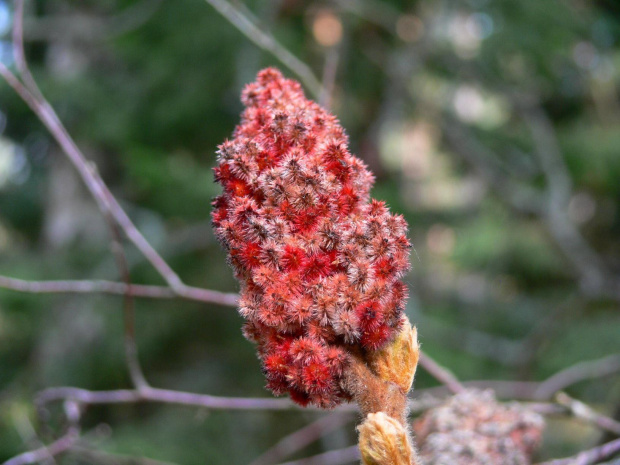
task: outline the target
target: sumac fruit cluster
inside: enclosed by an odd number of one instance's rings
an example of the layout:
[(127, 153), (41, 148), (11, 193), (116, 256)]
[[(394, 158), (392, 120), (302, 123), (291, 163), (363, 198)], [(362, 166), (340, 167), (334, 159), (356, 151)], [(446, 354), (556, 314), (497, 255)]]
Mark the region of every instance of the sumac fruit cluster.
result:
[(269, 388), (277, 395), (288, 393), (296, 403), (331, 407), (351, 398), (342, 379), (351, 354), (381, 349), (399, 329), (407, 291), (400, 279), (408, 269), (410, 246), (403, 217), (390, 214), (384, 202), (369, 199), (373, 177), (364, 164), (347, 150), (348, 139), (336, 118), (305, 97), (298, 82), (284, 78), (276, 69), (265, 69), (243, 90), (242, 101), (246, 108), (232, 138), (219, 147), (215, 179), (223, 188), (223, 193), (214, 200), (212, 218), (217, 237), (227, 251), (230, 264), (241, 284), (240, 313), (247, 321), (244, 328), (245, 337), (257, 343)]

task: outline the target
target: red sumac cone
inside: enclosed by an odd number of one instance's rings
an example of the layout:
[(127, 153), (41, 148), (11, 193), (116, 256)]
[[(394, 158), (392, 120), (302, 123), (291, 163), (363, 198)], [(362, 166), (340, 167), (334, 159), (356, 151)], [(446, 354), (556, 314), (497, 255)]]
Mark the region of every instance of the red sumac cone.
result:
[(241, 284), (240, 312), (247, 321), (244, 330), (246, 337), (256, 342), (269, 387), (276, 395), (288, 393), (296, 403), (332, 407), (352, 397), (341, 380), (350, 354), (381, 349), (398, 332), (407, 290), (399, 279), (408, 270), (410, 244), (406, 236), (407, 225), (402, 216), (391, 215), (384, 203), (368, 198), (373, 177), (364, 164), (348, 151), (346, 135), (335, 117), (305, 97), (298, 83), (283, 77), (279, 71), (269, 68), (260, 72), (256, 81), (243, 89), (242, 100), (246, 108), (232, 138), (219, 147), (215, 179), (223, 188), (223, 193), (214, 200), (212, 218), (216, 236), (228, 252), (229, 262)]

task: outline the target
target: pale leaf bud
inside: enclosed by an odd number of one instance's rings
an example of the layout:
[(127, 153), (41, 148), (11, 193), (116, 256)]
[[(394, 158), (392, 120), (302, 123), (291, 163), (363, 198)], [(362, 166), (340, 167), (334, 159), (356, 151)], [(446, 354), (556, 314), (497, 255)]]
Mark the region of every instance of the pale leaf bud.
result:
[(415, 454), (407, 432), (401, 423), (382, 412), (368, 414), (365, 421), (358, 427), (359, 435), (359, 446), (363, 465), (410, 465), (414, 463)]
[(371, 354), (371, 358), (370, 363), (373, 370), (382, 380), (392, 382), (398, 385), (405, 393), (410, 390), (415, 375), (419, 357), (419, 345), (417, 339), (417, 329), (411, 325), (407, 317), (403, 315), (401, 330), (391, 342), (383, 348)]

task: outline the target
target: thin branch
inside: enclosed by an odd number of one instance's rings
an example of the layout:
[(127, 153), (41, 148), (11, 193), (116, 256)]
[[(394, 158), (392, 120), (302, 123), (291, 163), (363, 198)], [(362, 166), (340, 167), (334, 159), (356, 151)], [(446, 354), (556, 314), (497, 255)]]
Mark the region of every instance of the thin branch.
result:
[(555, 393), (583, 380), (603, 377), (620, 372), (620, 354), (614, 354), (600, 359), (578, 363), (567, 368), (555, 374), (540, 384), (533, 396), (539, 400), (544, 400), (548, 399)]
[(464, 392), (465, 388), (452, 372), (438, 363), (424, 352), (420, 351), (419, 364), (430, 374), (436, 379), (445, 385), (448, 389), (454, 393)]
[(307, 64), (300, 60), (281, 44), (270, 34), (261, 30), (255, 23), (255, 21), (225, 0), (205, 0), (215, 9), (257, 46), (270, 53), (285, 66), (299, 77), (302, 82), (306, 85), (311, 94), (316, 98), (320, 97), (322, 90), (322, 86), (320, 82)]
[(3, 463), (2, 465), (24, 465), (34, 463), (38, 463), (67, 451), (78, 441), (80, 434), (79, 420), (80, 414), (78, 406), (72, 401), (66, 400), (64, 406), (65, 413), (69, 422), (69, 426), (66, 433), (58, 439), (46, 446), (20, 454)]
[(50, 456), (54, 456), (69, 450), (77, 441), (79, 437), (79, 429), (71, 426), (65, 435), (48, 445), (35, 450), (26, 452), (12, 458), (2, 464), (3, 465), (22, 465), (41, 462)]
[[(23, 20), (24, 0), (16, 0), (13, 27), (13, 50), (18, 69), (25, 85), (33, 97), (34, 104), (43, 103), (44, 108), (47, 103), (32, 76), (25, 55), (23, 41)], [(138, 389), (148, 385), (140, 365), (135, 340), (135, 325), (134, 302), (131, 293), (126, 291), (124, 295), (124, 317), (125, 349), (128, 368), (132, 381)], [(121, 233), (110, 208), (111, 202), (105, 202), (106, 198), (116, 201), (112, 195), (104, 189), (102, 197), (101, 209), (110, 232), (111, 249), (121, 276), (128, 289), (131, 283), (129, 267), (122, 243)], [(69, 142), (73, 142), (53, 111), (51, 115), (62, 131), (58, 132), (59, 136), (65, 134)], [(79, 160), (81, 153), (73, 143), (77, 155), (76, 159)]]
[(85, 447), (74, 446), (67, 452), (71, 456), (75, 456), (82, 459), (82, 463), (95, 463), (99, 465), (178, 465), (172, 462), (157, 460), (145, 457), (141, 457), (117, 454), (89, 449)]
[(44, 390), (37, 396), (36, 403), (41, 408), (51, 401), (70, 400), (84, 405), (107, 404), (122, 404), (146, 402), (152, 402), (201, 407), (212, 409), (231, 410), (292, 410), (301, 408), (288, 399), (262, 398), (248, 398), (222, 397), (147, 387), (129, 390), (93, 391), (72, 387), (58, 387)]
[[(522, 213), (535, 215), (543, 221), (547, 230), (562, 253), (570, 263), (581, 285), (581, 292), (587, 296), (606, 296), (620, 301), (620, 279), (606, 268), (604, 262), (569, 218), (566, 210), (570, 191), (571, 181), (567, 176), (565, 168), (556, 168), (563, 165), (563, 160), (553, 141), (553, 136), (542, 134), (548, 132), (551, 122), (544, 123), (546, 117), (538, 114), (534, 117), (530, 112), (525, 114), (534, 121), (527, 123), (533, 128), (535, 141), (539, 146), (536, 151), (540, 159), (540, 163), (547, 180), (547, 189), (542, 193), (526, 185), (513, 182), (509, 176), (493, 166), (492, 159), (498, 158), (455, 120), (446, 116), (441, 125), (443, 133), (453, 152), (461, 157), (476, 170), (479, 174), (509, 206)], [(546, 150), (551, 150), (555, 154), (548, 155)], [(541, 129), (544, 125), (548, 130)]]
[[(24, 443), (28, 449), (35, 448), (43, 448), (47, 449), (44, 443), (40, 439), (35, 429), (26, 412), (19, 410), (21, 411), (16, 411), (14, 421), (16, 428)], [(43, 465), (57, 465), (57, 463), (52, 455), (50, 453), (39, 462)]]
[[(70, 400), (83, 405), (108, 404), (127, 404), (145, 402), (155, 402), (180, 405), (201, 407), (222, 410), (302, 410), (312, 412), (325, 412), (317, 407), (300, 407), (289, 399), (281, 398), (252, 398), (224, 397), (155, 388), (148, 386), (140, 389), (124, 389), (104, 391), (92, 391), (75, 387), (58, 387), (45, 389), (38, 394), (35, 402), (39, 408), (44, 408), (49, 402)], [(415, 413), (424, 411), (437, 405), (438, 401), (434, 399), (414, 399), (409, 401), (410, 412)], [(358, 412), (357, 404), (345, 404), (336, 408), (335, 412), (341, 413), (348, 412)]]
[(513, 97), (512, 101), (520, 112), (532, 135), (536, 154), (540, 161), (541, 167), (547, 179), (550, 196), (555, 197), (554, 202), (566, 205), (570, 199), (573, 184), (569, 170), (565, 163), (553, 124), (535, 96), (522, 94)]
[[(490, 380), (473, 380), (460, 382), (467, 389), (492, 389), (499, 399), (509, 399), (532, 400), (535, 391), (539, 384), (538, 382), (522, 381)], [(436, 387), (413, 390), (414, 400), (418, 400), (419, 396), (443, 399), (455, 393), (444, 384)]]
[(598, 427), (599, 428), (612, 433), (620, 437), (620, 422), (594, 411), (591, 407), (582, 402), (572, 398), (563, 392), (559, 392), (556, 397), (556, 402), (569, 410), (572, 415), (578, 418), (588, 422)]
[(13, 27), (12, 31), (13, 53), (16, 65), (20, 73), (25, 74), (29, 73), (25, 58), (23, 40), (23, 22), (24, 0), (15, 0), (14, 4)]
[(396, 23), (401, 12), (392, 6), (390, 3), (378, 1), (358, 0), (334, 0), (334, 3), (343, 10), (355, 15), (364, 20), (383, 28), (387, 32), (391, 34), (395, 32)]
[(526, 185), (514, 183), (497, 165), (496, 161), (498, 157), (476, 139), (459, 123), (454, 119), (446, 116), (441, 121), (441, 128), (446, 140), (454, 153), (471, 165), (481, 178), (485, 180), (501, 198), (513, 208), (523, 213), (541, 215), (544, 208), (544, 199), (541, 193)]
[(351, 420), (351, 416), (339, 412), (324, 416), (304, 427), (286, 436), (257, 458), (252, 461), (250, 465), (266, 465), (277, 462), (304, 448), (326, 434), (335, 429), (339, 428)]
[(52, 293), (74, 293), (78, 294), (97, 293), (117, 295), (124, 295), (129, 292), (134, 297), (161, 299), (169, 299), (180, 298), (225, 306), (237, 307), (238, 294), (226, 293), (188, 286), (186, 286), (183, 295), (179, 295), (169, 287), (148, 285), (132, 284), (128, 285), (124, 283), (104, 280), (64, 280), (42, 281), (29, 281), (4, 276), (0, 276), (0, 288), (21, 292), (39, 294)]
[[(491, 389), (496, 392), (498, 397), (504, 399), (514, 399), (544, 401), (549, 399), (557, 392), (579, 382), (591, 379), (596, 379), (620, 372), (620, 353), (592, 361), (578, 363), (551, 376), (542, 382), (528, 381), (482, 380), (473, 380), (458, 382), (462, 388)], [(446, 382), (442, 381), (444, 385), (436, 387), (416, 390), (412, 392), (414, 396), (427, 395), (437, 397), (444, 397), (455, 390), (447, 386)], [(433, 375), (437, 379), (446, 375), (439, 372)], [(424, 365), (428, 360), (422, 361), (422, 356), (419, 363), (427, 369)], [(450, 379), (450, 372), (447, 377)]]
[[(555, 390), (548, 395), (541, 396), (538, 390), (557, 375), (554, 375), (542, 382), (528, 381), (486, 380), (472, 380), (460, 382), (460, 385), (467, 389), (492, 389), (500, 399), (514, 399), (538, 401), (548, 400), (556, 392)], [(619, 370), (599, 370), (591, 369), (588, 365), (597, 363), (598, 361), (593, 362), (583, 362), (588, 369), (575, 376), (564, 378), (560, 389), (564, 389), (575, 383), (589, 379), (595, 379), (618, 372)], [(413, 401), (417, 401), (422, 399), (426, 396), (439, 398), (443, 398), (455, 392), (445, 385), (429, 388), (413, 390)], [(577, 364), (576, 367), (582, 364)], [(422, 410), (425, 409), (423, 405)]]
[(576, 296), (576, 291), (568, 294), (562, 302), (554, 306), (552, 310), (540, 318), (520, 342), (521, 347), (517, 362), (519, 368), (517, 377), (523, 379), (530, 377), (532, 370), (532, 365), (536, 357), (544, 348), (549, 346), (553, 340), (556, 334), (562, 331), (566, 323), (575, 317), (575, 312), (580, 310), (583, 306), (582, 300)]
[(184, 296), (192, 290), (181, 281), (179, 277), (143, 236), (126, 213), (122, 208), (100, 176), (94, 163), (87, 160), (66, 130), (48, 101), (41, 96), (38, 98), (23, 85), (4, 64), (0, 63), (0, 74), (6, 81), (28, 105), (46, 127), (61, 147), (82, 178), (95, 200), (99, 208), (104, 214), (108, 212), (119, 225), (128, 238), (140, 251), (155, 268), (177, 295)]
[(319, 104), (325, 109), (330, 110), (333, 97), (337, 71), (339, 59), (339, 50), (335, 47), (330, 47), (326, 53), (322, 81), (323, 82), (321, 92), (319, 99)]
[[(477, 171), (509, 206), (522, 213), (535, 215), (542, 220), (557, 246), (570, 263), (580, 281), (582, 294), (591, 297), (607, 297), (620, 301), (620, 277), (609, 270), (598, 253), (588, 242), (567, 215), (566, 208), (571, 195), (572, 181), (561, 152), (553, 124), (540, 105), (539, 99), (531, 95), (518, 95), (513, 91), (503, 89), (504, 93), (512, 97), (512, 103), (518, 108), (531, 131), (536, 153), (547, 182), (546, 191), (540, 192), (523, 183), (514, 182), (509, 174), (502, 171), (493, 160), (498, 159), (494, 152), (476, 140), (474, 136), (456, 120), (446, 115), (441, 119), (441, 129), (453, 152), (461, 157)], [(401, 85), (410, 76), (409, 72), (413, 65), (408, 65), (398, 73), (391, 72), (387, 75), (404, 89), (403, 95), (411, 102), (416, 102), (408, 87)]]
[(360, 459), (359, 447), (355, 445), (346, 448), (334, 450), (302, 459), (278, 464), (281, 465), (339, 465), (353, 462)]
[(555, 398), (557, 403), (543, 402), (521, 402), (522, 405), (529, 410), (547, 416), (566, 416), (567, 414), (596, 428), (607, 433), (611, 433), (613, 438), (620, 436), (620, 423), (612, 418), (601, 414), (595, 411), (587, 405), (577, 400), (571, 398), (563, 393)]
[(571, 457), (543, 462), (537, 465), (588, 465), (596, 463), (601, 460), (612, 456), (620, 452), (620, 438), (602, 445), (582, 452), (572, 457)]
[(29, 69), (25, 55), (23, 37), (24, 0), (15, 0), (15, 5), (13, 19), (12, 39), (13, 43), (13, 53), (16, 65), (26, 87), (38, 98), (42, 98), (42, 95)]
[(599, 292), (610, 274), (601, 258), (581, 234), (579, 230), (568, 217), (567, 210), (572, 193), (572, 179), (561, 150), (553, 124), (537, 98), (531, 95), (527, 96), (520, 95), (513, 98), (514, 102), (531, 133), (535, 148), (534, 152), (538, 157), (547, 182), (547, 195), (548, 201), (545, 217), (551, 232), (567, 258), (571, 261), (573, 266), (580, 274), (585, 289)]
[(122, 243), (121, 235), (117, 225), (111, 217), (106, 213), (106, 221), (110, 230), (111, 238), (111, 248), (121, 277), (127, 288), (123, 298), (124, 330), (124, 341), (126, 360), (130, 377), (134, 386), (139, 389), (149, 386), (139, 361), (138, 350), (135, 338), (135, 307), (133, 297), (129, 291), (131, 284), (131, 279), (129, 267)]
[[(114, 38), (135, 30), (145, 24), (156, 13), (164, 0), (144, 0), (140, 2), (130, 5), (117, 14), (104, 18), (102, 29), (102, 35), (99, 37), (94, 37), (94, 39), (102, 38)], [(55, 28), (53, 24), (51, 28)]]
[(425, 336), (430, 339), (435, 340), (443, 340), (446, 348), (449, 347), (472, 354), (473, 356), (495, 361), (499, 362), (505, 365), (513, 366), (519, 363), (519, 358), (522, 352), (522, 342), (499, 336), (490, 334), (484, 331), (469, 328), (457, 327), (448, 327), (441, 323), (435, 318), (424, 315), (419, 315), (416, 319), (417, 324), (424, 329)]
[(109, 16), (91, 15), (82, 13), (70, 14), (47, 15), (40, 17), (28, 18), (24, 23), (24, 36), (31, 41), (46, 41), (63, 40), (84, 42), (89, 41), (100, 41), (113, 38), (127, 33), (139, 28), (149, 20), (158, 10), (163, 0), (143, 0), (127, 7), (118, 13)]

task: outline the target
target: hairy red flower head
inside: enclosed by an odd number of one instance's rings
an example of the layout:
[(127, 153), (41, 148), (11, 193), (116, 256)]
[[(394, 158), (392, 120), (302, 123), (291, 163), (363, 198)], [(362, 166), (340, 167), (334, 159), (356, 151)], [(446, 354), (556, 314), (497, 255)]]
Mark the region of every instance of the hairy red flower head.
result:
[(276, 69), (265, 69), (243, 90), (242, 101), (246, 108), (231, 140), (220, 145), (215, 180), (223, 186), (223, 194), (214, 200), (212, 218), (216, 235), (228, 252), (229, 261), (241, 283), (240, 312), (247, 321), (243, 334), (257, 344), (268, 386), (275, 394), (288, 393), (297, 403), (331, 407), (352, 397), (341, 381), (351, 352), (379, 350), (394, 336), (399, 327), (407, 290), (399, 279), (407, 270), (410, 244), (406, 236), (406, 224), (402, 216), (391, 215), (384, 203), (368, 198), (373, 177), (363, 163), (348, 151), (346, 135), (335, 117), (305, 97), (298, 83), (284, 78)]

